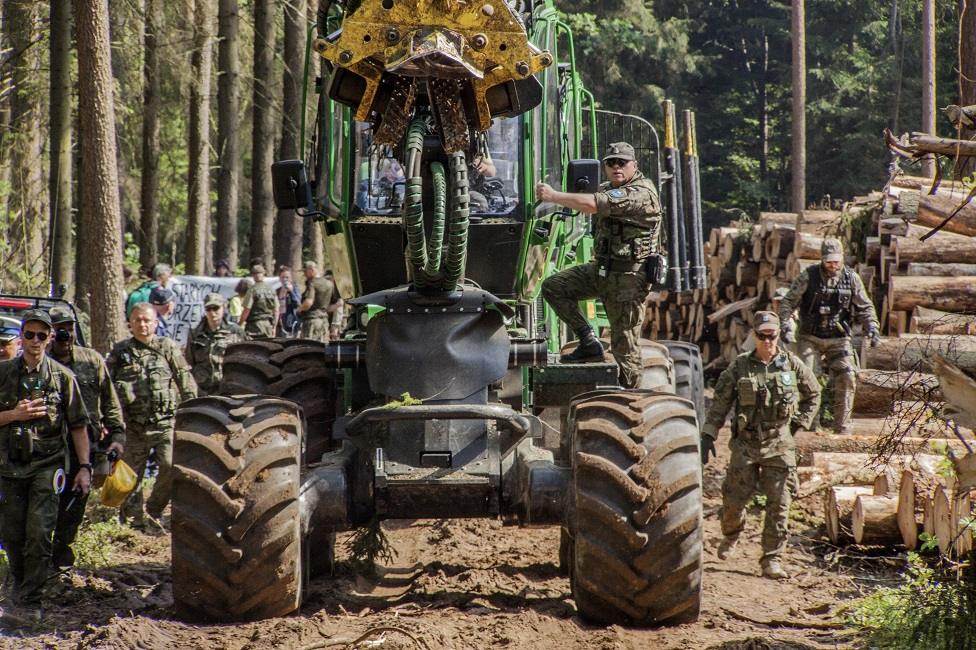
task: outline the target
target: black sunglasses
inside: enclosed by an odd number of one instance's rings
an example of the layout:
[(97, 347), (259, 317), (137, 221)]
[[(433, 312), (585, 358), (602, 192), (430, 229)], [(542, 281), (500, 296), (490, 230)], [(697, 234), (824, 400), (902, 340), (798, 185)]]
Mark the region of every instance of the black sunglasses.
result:
[(611, 168), (625, 167), (630, 161), (622, 159), (616, 158), (612, 158), (604, 161), (607, 166)]
[(206, 312), (207, 311), (217, 311), (222, 307), (219, 305), (209, 305), (205, 307)]
[(778, 332), (766, 334), (756, 331), (755, 334), (757, 338), (763, 341), (772, 341), (776, 339), (779, 334)]
[(36, 337), (39, 341), (44, 341), (49, 337), (49, 332), (43, 331), (24, 331), (21, 336), (27, 340), (32, 340)]

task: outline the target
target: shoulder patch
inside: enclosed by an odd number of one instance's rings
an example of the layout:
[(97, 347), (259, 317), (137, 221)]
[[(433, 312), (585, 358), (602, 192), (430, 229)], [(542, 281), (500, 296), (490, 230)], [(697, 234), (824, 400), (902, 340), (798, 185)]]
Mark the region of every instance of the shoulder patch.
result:
[(792, 372), (784, 372), (780, 374), (783, 385), (788, 385), (792, 383)]
[(615, 198), (621, 198), (626, 196), (626, 191), (621, 188), (616, 188), (608, 191), (608, 196)]

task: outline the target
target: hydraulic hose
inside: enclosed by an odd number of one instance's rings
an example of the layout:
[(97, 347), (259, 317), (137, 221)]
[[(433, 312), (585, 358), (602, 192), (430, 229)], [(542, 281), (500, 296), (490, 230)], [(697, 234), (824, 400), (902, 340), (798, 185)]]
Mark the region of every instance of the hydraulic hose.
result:
[(449, 155), (449, 166), (453, 183), (452, 188), (451, 212), (448, 235), (448, 246), (443, 287), (447, 291), (455, 290), (465, 271), (470, 208), (469, 203), (469, 189), (467, 171), (466, 156), (462, 150)]
[(443, 241), (447, 208), (447, 181), (443, 164), (435, 161), (430, 164), (430, 169), (434, 194), (434, 201), (433, 208), (434, 212), (431, 237), (427, 245), (427, 260), (424, 270), (426, 275), (432, 278), (438, 275), (440, 271)]
[(430, 286), (425, 271), (428, 261), (423, 216), (422, 178), (420, 174), (420, 159), (422, 155), (424, 134), (427, 125), (424, 119), (414, 119), (409, 125), (406, 140), (407, 175), (403, 211), (403, 221), (407, 236), (407, 255), (417, 287), (426, 288)]

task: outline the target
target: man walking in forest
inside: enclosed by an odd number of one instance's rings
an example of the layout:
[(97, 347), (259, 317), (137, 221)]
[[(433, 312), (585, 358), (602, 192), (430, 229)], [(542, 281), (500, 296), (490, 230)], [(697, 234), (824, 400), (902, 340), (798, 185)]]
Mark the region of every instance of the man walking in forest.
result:
[(222, 367), (224, 354), (228, 345), (248, 339), (243, 329), (236, 324), (225, 321), (225, 300), (220, 293), (209, 293), (204, 302), (205, 312), (204, 317), (191, 333), (185, 349), (185, 357), (192, 370), (193, 377), (197, 384), (201, 395), (207, 395), (216, 392), (222, 378)]
[(329, 343), (331, 327), (330, 321), (336, 314), (338, 305), (333, 282), (320, 274), (317, 264), (313, 261), (306, 261), (304, 265), (304, 271), (306, 279), (306, 286), (299, 309), (301, 321), (301, 337)]
[(545, 183), (537, 183), (535, 191), (538, 200), (596, 216), (595, 260), (563, 270), (547, 278), (542, 286), (542, 295), (564, 322), (572, 328), (579, 342), (575, 351), (562, 357), (562, 363), (580, 363), (604, 360), (604, 349), (580, 308), (578, 301), (597, 298), (602, 301), (610, 323), (612, 352), (619, 366), (620, 384), (626, 388), (639, 388), (643, 371), (638, 340), (644, 315), (644, 303), (649, 287), (645, 266), (649, 258), (658, 252), (660, 245), (661, 208), (657, 191), (652, 181), (642, 175), (638, 167), (633, 146), (625, 142), (610, 143), (603, 160), (605, 173), (608, 179), (595, 194), (558, 192)]
[(175, 311), (176, 303), (176, 295), (172, 290), (159, 286), (152, 289), (148, 302), (152, 305), (155, 310), (157, 319), (157, 325), (155, 333), (157, 336), (170, 337), (172, 333), (170, 329), (169, 319)]
[[(125, 432), (122, 410), (105, 362), (101, 355), (95, 350), (78, 345), (75, 340), (75, 317), (70, 309), (63, 307), (54, 307), (50, 311), (54, 332), (54, 339), (50, 349), (51, 357), (72, 371), (76, 378), (82, 399), (88, 413), (91, 456), (95, 460), (113, 452), (120, 455), (124, 452)], [(66, 490), (60, 496), (56, 529), (54, 533), (52, 559), (54, 568), (73, 566), (75, 558), (71, 545), (75, 539), (86, 509), (87, 495), (78, 495)], [(80, 470), (77, 455), (72, 447), (69, 451), (68, 484), (72, 484), (76, 475)]]
[(254, 285), (250, 287), (244, 297), (242, 304), (243, 309), (240, 321), (246, 333), (253, 337), (259, 337), (272, 338), (277, 327), (279, 316), (278, 300), (275, 290), (265, 280), (265, 269), (262, 263), (253, 263), (251, 269)]
[(2, 543), (7, 554), (14, 593), (19, 604), (31, 608), (40, 608), (44, 588), (51, 574), (52, 538), (58, 516), (58, 494), (65, 486), (64, 464), (69, 445), (73, 446), (79, 469), (67, 489), (87, 496), (91, 481), (91, 466), (89, 452), (88, 418), (76, 380), (72, 372), (46, 355), (52, 325), (49, 315), (40, 309), (24, 313), (21, 329), (23, 356), (0, 362), (0, 512)]
[(788, 540), (788, 513), (797, 480), (795, 450), (792, 434), (794, 430), (807, 428), (819, 406), (820, 386), (816, 376), (795, 354), (779, 349), (780, 320), (774, 312), (760, 311), (753, 318), (754, 351), (739, 355), (720, 376), (716, 384), (714, 398), (702, 429), (701, 450), (703, 465), (715, 454), (715, 441), (730, 409), (735, 407), (732, 425), (731, 458), (722, 487), (723, 502), (720, 515), (723, 540), (718, 548), (719, 559), (727, 559), (734, 552), (745, 523), (745, 509), (757, 488), (766, 497), (761, 566), (764, 577), (779, 579), (789, 577), (779, 562)]
[(149, 297), (153, 288), (160, 286), (165, 288), (169, 288), (172, 275), (172, 270), (170, 266), (163, 263), (159, 263), (154, 266), (150, 273), (150, 279), (131, 292), (126, 302), (126, 317), (129, 317), (135, 304), (149, 301)]
[[(812, 371), (819, 373), (820, 368), (825, 367), (829, 374), (833, 395), (834, 433), (851, 434), (850, 421), (854, 399), (857, 365), (851, 341), (852, 325), (860, 323), (873, 348), (880, 342), (879, 325), (874, 306), (859, 275), (844, 264), (842, 243), (837, 239), (824, 239), (821, 250), (821, 264), (807, 267), (794, 280), (788, 292), (779, 305), (779, 316), (784, 324), (784, 340), (788, 343), (796, 342), (798, 354)], [(799, 310), (799, 338), (795, 333), (793, 312)]]
[(123, 408), (127, 430), (127, 439), (124, 459), (136, 472), (138, 484), (121, 509), (120, 520), (124, 522), (131, 516), (135, 527), (144, 526), (143, 503), (141, 484), (150, 450), (155, 449), (159, 471), (154, 488), (145, 505), (145, 513), (157, 530), (162, 530), (161, 515), (170, 498), (173, 438), (176, 409), (181, 401), (197, 396), (197, 387), (177, 344), (170, 339), (156, 335), (156, 312), (150, 304), (141, 303), (133, 308), (129, 323), (132, 337), (116, 344), (108, 357), (108, 367)]

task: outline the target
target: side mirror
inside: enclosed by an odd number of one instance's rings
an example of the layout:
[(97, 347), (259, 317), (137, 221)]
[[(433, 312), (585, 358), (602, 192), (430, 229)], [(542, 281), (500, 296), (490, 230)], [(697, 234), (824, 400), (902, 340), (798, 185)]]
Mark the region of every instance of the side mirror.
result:
[(312, 192), (308, 181), (304, 162), (300, 160), (284, 160), (273, 163), (271, 168), (274, 200), (277, 209), (304, 209), (312, 206)]
[(601, 164), (600, 161), (593, 159), (570, 160), (568, 167), (566, 191), (573, 193), (592, 193), (597, 191), (600, 181)]

